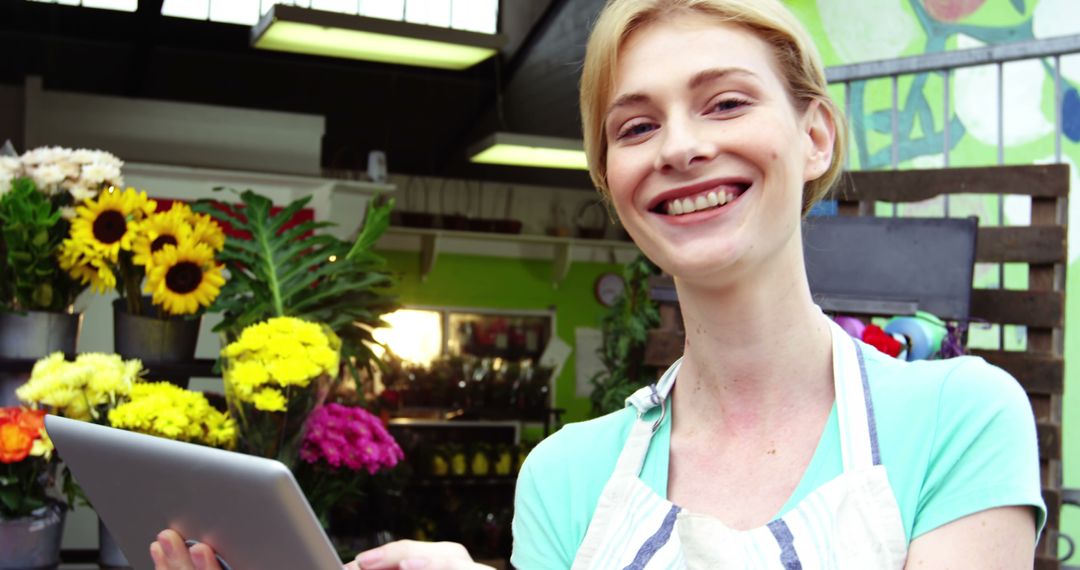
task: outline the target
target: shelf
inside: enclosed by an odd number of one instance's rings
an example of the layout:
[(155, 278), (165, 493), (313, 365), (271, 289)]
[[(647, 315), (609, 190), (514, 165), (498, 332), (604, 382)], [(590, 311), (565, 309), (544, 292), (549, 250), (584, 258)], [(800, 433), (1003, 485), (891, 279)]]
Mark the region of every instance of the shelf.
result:
[(394, 251), (417, 251), (421, 252), (420, 267), (421, 280), (425, 279), (435, 266), (439, 252), (520, 259), (544, 259), (552, 261), (552, 283), (557, 287), (565, 278), (573, 261), (624, 263), (631, 261), (639, 253), (636, 245), (629, 241), (568, 238), (526, 234), (503, 234), (419, 228), (390, 227), (378, 243), (376, 248)]
[(509, 475), (501, 476), (497, 475), (478, 477), (480, 476), (456, 476), (449, 475), (440, 477), (431, 476), (415, 478), (408, 483), (413, 487), (456, 487), (463, 486), (478, 487), (515, 485), (517, 479), (516, 475)]
[(389, 184), (381, 184), (368, 181), (273, 173), (169, 165), (132, 162), (124, 164), (124, 172), (126, 176), (148, 177), (205, 182), (210, 181), (216, 184), (235, 186), (241, 189), (251, 186), (262, 186), (285, 187), (297, 191), (314, 191), (324, 189), (329, 189), (334, 192), (348, 192), (372, 195), (393, 192), (396, 186)]

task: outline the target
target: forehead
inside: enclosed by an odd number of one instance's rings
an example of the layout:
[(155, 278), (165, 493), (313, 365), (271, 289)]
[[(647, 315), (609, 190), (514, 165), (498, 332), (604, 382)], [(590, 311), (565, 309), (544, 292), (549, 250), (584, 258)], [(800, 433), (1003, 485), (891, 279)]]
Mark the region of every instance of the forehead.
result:
[(745, 26), (721, 21), (715, 16), (692, 12), (680, 12), (646, 24), (632, 32), (623, 42), (619, 49), (612, 87), (611, 100), (624, 93), (643, 92), (670, 82), (684, 83), (686, 79), (704, 70), (720, 68), (742, 69), (750, 72), (768, 87), (783, 89), (785, 83), (780, 74), (770, 45), (756, 33)]

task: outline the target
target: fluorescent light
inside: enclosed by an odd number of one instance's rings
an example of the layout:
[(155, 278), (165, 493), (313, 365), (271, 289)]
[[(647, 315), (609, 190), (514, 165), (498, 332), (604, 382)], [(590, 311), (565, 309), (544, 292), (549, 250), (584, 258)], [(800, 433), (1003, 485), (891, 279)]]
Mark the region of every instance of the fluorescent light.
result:
[(587, 170), (587, 164), (581, 141), (573, 139), (506, 133), (499, 132), (488, 137), (468, 149), (471, 162), (489, 164)]
[(497, 54), (504, 41), (502, 36), (422, 25), (406, 22), (335, 13), (283, 5), (275, 5), (252, 30), (252, 45), (256, 48), (417, 66), (459, 70), (466, 69)]

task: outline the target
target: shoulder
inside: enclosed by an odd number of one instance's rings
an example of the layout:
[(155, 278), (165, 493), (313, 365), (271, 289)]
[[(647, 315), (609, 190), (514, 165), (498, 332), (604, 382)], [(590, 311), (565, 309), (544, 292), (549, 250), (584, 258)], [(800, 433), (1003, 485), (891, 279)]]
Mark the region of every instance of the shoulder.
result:
[(887, 408), (894, 404), (923, 407), (934, 405), (946, 410), (984, 410), (1018, 406), (1030, 412), (1026, 395), (1022, 387), (1008, 372), (976, 356), (965, 356), (944, 360), (905, 362), (885, 355), (864, 344), (863, 349), (864, 361), (875, 407), (879, 405)]
[[(607, 481), (619, 453), (637, 416), (632, 408), (625, 408), (601, 417), (586, 421), (568, 424), (539, 443), (528, 456), (525, 465), (529, 471), (546, 473), (552, 470), (560, 471), (570, 467), (578, 474), (589, 477), (594, 476)], [(603, 469), (609, 462), (610, 469)]]
[(515, 566), (533, 568), (568, 568), (584, 536), (603, 488), (613, 472), (620, 452), (637, 414), (631, 407), (592, 420), (567, 425), (538, 444), (528, 456), (519, 475), (516, 489), (513, 528), (514, 543), (512, 561)]
[(1034, 415), (1025, 391), (1009, 373), (977, 357), (965, 356), (946, 360), (909, 362), (898, 361), (863, 345), (864, 360), (881, 442), (881, 452), (910, 537), (914, 538), (945, 523), (983, 509), (1009, 505), (1031, 505), (1039, 509), (1041, 522), (1045, 515), (1041, 502)]

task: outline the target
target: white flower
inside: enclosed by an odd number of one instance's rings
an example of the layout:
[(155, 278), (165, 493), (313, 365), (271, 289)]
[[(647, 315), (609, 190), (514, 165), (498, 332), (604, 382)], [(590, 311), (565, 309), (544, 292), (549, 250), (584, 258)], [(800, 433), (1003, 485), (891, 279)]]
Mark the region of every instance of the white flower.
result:
[(96, 162), (89, 164), (83, 165), (81, 173), (81, 183), (86, 186), (98, 187), (103, 184), (117, 185), (116, 181), (120, 179), (120, 169), (113, 164), (102, 162)]
[(100, 151), (96, 151), (83, 148), (74, 150), (71, 155), (71, 160), (79, 165), (88, 164), (97, 161)]
[(15, 157), (4, 156), (0, 156), (0, 171), (10, 171), (13, 175), (21, 170), (21, 164), (19, 159)]
[(60, 211), (62, 217), (66, 220), (71, 220), (77, 217), (77, 210), (73, 207), (61, 207), (59, 211)]
[(11, 183), (14, 178), (13, 173), (10, 171), (0, 169), (0, 196), (2, 196), (8, 192), (11, 188)]
[(61, 182), (66, 178), (63, 171), (55, 164), (44, 164), (30, 171), (30, 175), (40, 190), (47, 193), (53, 193), (55, 190), (55, 186)]
[(32, 166), (42, 165), (55, 162), (62, 159), (66, 159), (70, 154), (70, 150), (58, 146), (54, 147), (41, 147), (28, 151), (22, 155), (22, 159), (23, 165)]
[(84, 185), (80, 183), (75, 183), (68, 190), (72, 198), (76, 203), (96, 197), (97, 193), (96, 189), (88, 188)]

